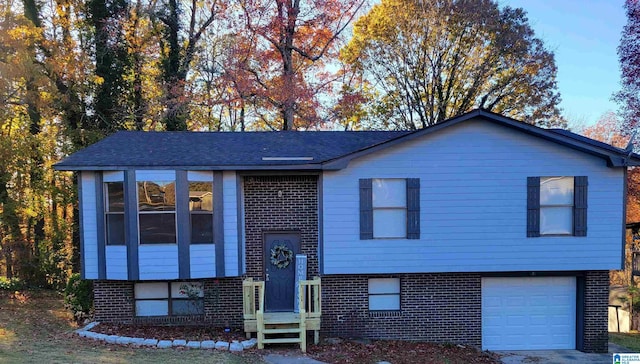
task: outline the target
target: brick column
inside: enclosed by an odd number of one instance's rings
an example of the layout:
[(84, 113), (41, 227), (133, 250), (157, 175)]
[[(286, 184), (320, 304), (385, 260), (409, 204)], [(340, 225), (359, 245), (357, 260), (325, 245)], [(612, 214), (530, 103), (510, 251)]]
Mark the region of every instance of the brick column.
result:
[(585, 278), (585, 299), (584, 322), (584, 352), (606, 353), (608, 350), (608, 307), (609, 285), (609, 271), (587, 271)]

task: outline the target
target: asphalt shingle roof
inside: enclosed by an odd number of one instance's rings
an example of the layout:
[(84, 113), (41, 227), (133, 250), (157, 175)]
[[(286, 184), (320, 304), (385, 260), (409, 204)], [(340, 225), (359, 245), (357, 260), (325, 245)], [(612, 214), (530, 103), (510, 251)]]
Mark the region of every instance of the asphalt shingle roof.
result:
[[(119, 167), (194, 167), (256, 166), (301, 165), (318, 164), (404, 135), (409, 132), (371, 131), (335, 131), (301, 132), (294, 131), (280, 132), (151, 132), (121, 131), (71, 155), (56, 165), (56, 169), (109, 169)], [(272, 160), (287, 157), (308, 157), (304, 160)]]

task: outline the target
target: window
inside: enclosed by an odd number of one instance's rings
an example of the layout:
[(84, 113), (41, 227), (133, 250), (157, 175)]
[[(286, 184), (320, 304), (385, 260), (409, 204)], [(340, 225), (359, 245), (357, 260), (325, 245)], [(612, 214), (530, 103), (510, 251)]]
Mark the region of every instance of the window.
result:
[(533, 237), (563, 235), (586, 236), (587, 230), (587, 193), (588, 181), (586, 176), (550, 176), (548, 177), (528, 177), (527, 186), (527, 237)]
[(569, 235), (573, 233), (574, 186), (574, 177), (540, 177), (540, 235)]
[(373, 179), (372, 184), (373, 229), (373, 234), (374, 238), (402, 238), (406, 237), (406, 220), (407, 216), (406, 205), (406, 181), (403, 179)]
[(400, 278), (377, 278), (377, 279), (368, 279), (369, 311), (400, 311)]
[(414, 239), (420, 239), (420, 181), (416, 178), (405, 179), (393, 178), (385, 179), (360, 179), (360, 239), (389, 238), (395, 239), (399, 238)]
[(150, 282), (148, 283), (136, 283), (134, 288), (136, 316), (171, 316), (204, 315), (204, 294), (202, 282)]
[(214, 243), (213, 226), (213, 184), (210, 182), (189, 182), (189, 203), (190, 221), (191, 243), (198, 244), (210, 244)]
[(108, 245), (125, 245), (125, 235), (124, 222), (125, 218), (124, 211), (124, 186), (123, 182), (108, 182), (104, 184), (105, 205), (106, 243)]
[(139, 237), (140, 244), (171, 244), (176, 243), (176, 225), (175, 202), (175, 181), (138, 181)]

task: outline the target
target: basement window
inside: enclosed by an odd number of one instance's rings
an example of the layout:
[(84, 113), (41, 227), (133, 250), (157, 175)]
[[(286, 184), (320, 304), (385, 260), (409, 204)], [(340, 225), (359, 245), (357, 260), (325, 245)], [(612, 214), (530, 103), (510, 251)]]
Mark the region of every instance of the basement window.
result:
[(400, 278), (370, 278), (368, 282), (369, 311), (400, 311)]
[(179, 316), (204, 315), (204, 292), (202, 282), (149, 282), (147, 283), (136, 283), (134, 288), (135, 304), (135, 314), (139, 317), (170, 316)]

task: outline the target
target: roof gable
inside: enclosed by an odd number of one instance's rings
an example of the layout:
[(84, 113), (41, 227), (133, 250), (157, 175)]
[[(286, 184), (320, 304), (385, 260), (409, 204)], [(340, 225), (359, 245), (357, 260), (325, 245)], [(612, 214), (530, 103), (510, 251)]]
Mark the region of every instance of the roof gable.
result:
[(449, 119), (427, 128), (416, 131), (406, 135), (399, 136), (388, 141), (365, 149), (353, 152), (330, 161), (324, 163), (324, 169), (341, 169), (346, 167), (351, 160), (376, 152), (381, 151), (389, 147), (425, 136), (464, 122), (474, 119), (495, 123), (512, 129), (586, 153), (605, 159), (610, 167), (640, 166), (640, 155), (562, 129), (545, 129), (481, 109), (477, 109), (457, 117)]

